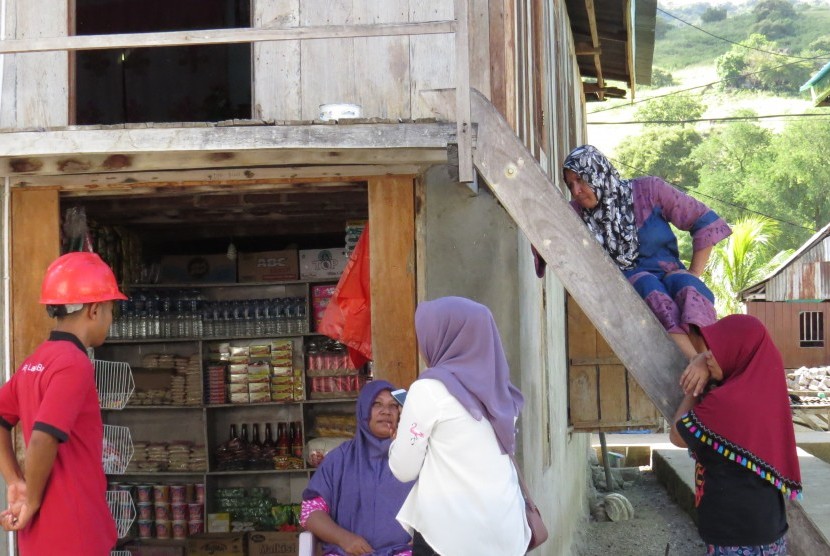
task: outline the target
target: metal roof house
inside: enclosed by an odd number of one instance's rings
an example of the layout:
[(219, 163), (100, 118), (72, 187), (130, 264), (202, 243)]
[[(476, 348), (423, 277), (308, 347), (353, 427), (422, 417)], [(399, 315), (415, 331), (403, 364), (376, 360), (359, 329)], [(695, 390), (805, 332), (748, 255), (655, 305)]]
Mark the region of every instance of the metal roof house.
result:
[(809, 79), (799, 90), (803, 92), (810, 89), (811, 96), (815, 107), (824, 106), (830, 106), (830, 63), (828, 63)]
[(762, 320), (770, 332), (783, 357), (786, 368), (822, 366), (830, 363), (830, 343), (827, 336), (827, 325), (830, 321), (830, 231), (829, 223), (816, 233), (777, 269), (769, 276), (760, 282), (740, 292), (741, 300), (746, 304), (747, 312)]

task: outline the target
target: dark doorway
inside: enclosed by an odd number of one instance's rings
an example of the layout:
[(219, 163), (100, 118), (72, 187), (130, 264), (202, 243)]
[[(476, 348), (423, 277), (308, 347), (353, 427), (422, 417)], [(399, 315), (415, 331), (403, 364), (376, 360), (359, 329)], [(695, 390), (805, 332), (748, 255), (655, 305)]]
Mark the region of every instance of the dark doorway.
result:
[[(251, 44), (239, 44), (80, 51), (75, 54), (75, 122), (80, 125), (156, 122), (214, 121), (251, 118)], [(250, 0), (76, 0), (76, 35), (117, 34), (250, 27)]]

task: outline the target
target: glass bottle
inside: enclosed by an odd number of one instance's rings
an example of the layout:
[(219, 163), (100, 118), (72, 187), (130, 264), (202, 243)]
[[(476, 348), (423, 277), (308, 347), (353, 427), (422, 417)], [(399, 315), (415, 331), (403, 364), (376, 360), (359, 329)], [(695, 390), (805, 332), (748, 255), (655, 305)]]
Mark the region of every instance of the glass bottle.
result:
[(251, 443), (262, 447), (262, 443), (260, 440), (259, 424), (255, 422), (252, 426), (252, 436)]
[(291, 437), (291, 451), (293, 456), (302, 459), (304, 450), (302, 435), (302, 422), (293, 422), (291, 425), (292, 432)]
[(248, 445), (249, 443), (248, 427), (246, 423), (241, 424), (241, 440), (243, 444)]
[(273, 437), (273, 433), (271, 423), (265, 423), (265, 435), (264, 446), (275, 446), (275, 441)]
[(286, 423), (278, 423), (278, 428), (276, 446), (276, 456), (286, 456), (290, 455), (290, 440), (288, 437), (288, 433)]
[(230, 427), (230, 433), (229, 440), (233, 440), (238, 438), (237, 429), (235, 424), (231, 424)]

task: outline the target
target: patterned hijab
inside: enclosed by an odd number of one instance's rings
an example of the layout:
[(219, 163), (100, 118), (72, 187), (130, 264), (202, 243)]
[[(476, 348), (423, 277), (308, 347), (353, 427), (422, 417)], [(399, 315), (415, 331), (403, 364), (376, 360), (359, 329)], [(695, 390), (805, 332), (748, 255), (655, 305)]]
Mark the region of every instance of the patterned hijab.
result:
[[(379, 394), (385, 390), (390, 391), (395, 389), (394, 385), (382, 380), (369, 381), (361, 390), (356, 405), (357, 430), (354, 439), (346, 442), (327, 454), (309, 482), (302, 495), (303, 501), (321, 497), (328, 503), (331, 518), (340, 526), (364, 537), (375, 550), (371, 556), (390, 556), (408, 548), (411, 538), (395, 518), (415, 482), (402, 483), (394, 477), (388, 465), (388, 451), (392, 439), (382, 439), (373, 435), (369, 427), (372, 405)], [(346, 555), (345, 551), (337, 545), (324, 543), (324, 553)]]
[(802, 486), (784, 367), (780, 353), (762, 323), (751, 315), (734, 314), (701, 328), (701, 332), (715, 359), (722, 369), (724, 377), (720, 385), (712, 390), (688, 413), (681, 418), (681, 423), (703, 443), (725, 457), (769, 482), (790, 498), (799, 498)]
[(595, 146), (583, 145), (572, 150), (563, 163), (563, 169), (571, 170), (584, 179), (594, 192), (599, 203), (592, 209), (579, 208), (579, 214), (599, 242), (621, 270), (629, 270), (635, 265), (639, 246), (633, 204), (631, 181), (621, 179), (619, 173), (607, 158)]
[(419, 376), (441, 381), (447, 389), (476, 420), (486, 419), (491, 423), (503, 454), (513, 454), (515, 449), (515, 421), (524, 403), (522, 394), (510, 381), (510, 373), (496, 324), (489, 309), (483, 305), (462, 297), (445, 297), (418, 304), (415, 315), (415, 325), (418, 344), (430, 367)]

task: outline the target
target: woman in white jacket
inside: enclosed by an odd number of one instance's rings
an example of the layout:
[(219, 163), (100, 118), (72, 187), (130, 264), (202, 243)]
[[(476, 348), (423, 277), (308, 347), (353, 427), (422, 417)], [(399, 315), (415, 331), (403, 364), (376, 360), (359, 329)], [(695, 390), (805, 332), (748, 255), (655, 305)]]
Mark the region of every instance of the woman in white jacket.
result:
[(525, 554), (530, 538), (518, 476), (509, 456), (515, 449), (515, 423), (523, 404), (522, 394), (510, 383), (509, 370), (496, 325), (488, 308), (465, 298), (447, 297), (419, 304), (414, 318), (419, 348), (429, 367), (410, 388), (401, 415), (395, 440), (390, 448), (389, 466), (396, 477), (405, 482), (418, 479), (397, 516), (398, 521), (414, 536), (413, 556), (458, 556), (492, 554), (515, 556)]

